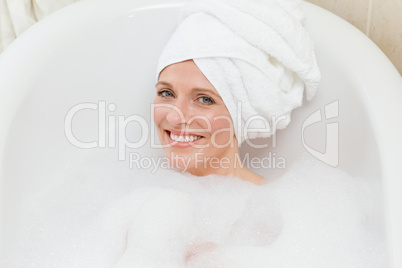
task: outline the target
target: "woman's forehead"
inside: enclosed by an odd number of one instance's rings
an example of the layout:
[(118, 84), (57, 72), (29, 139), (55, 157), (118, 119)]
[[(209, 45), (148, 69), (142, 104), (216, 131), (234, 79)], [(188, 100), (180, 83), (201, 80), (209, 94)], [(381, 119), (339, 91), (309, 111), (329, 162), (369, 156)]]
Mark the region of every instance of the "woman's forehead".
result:
[(176, 63), (168, 66), (161, 71), (157, 85), (159, 84), (171, 87), (178, 89), (182, 87), (196, 91), (208, 91), (214, 94), (219, 96), (218, 92), (192, 60), (188, 60), (182, 62)]

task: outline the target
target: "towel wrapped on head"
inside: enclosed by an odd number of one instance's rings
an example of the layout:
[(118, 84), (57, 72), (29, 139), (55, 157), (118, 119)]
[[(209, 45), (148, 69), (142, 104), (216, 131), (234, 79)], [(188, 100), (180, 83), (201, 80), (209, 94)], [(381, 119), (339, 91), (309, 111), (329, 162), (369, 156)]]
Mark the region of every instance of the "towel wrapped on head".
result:
[(182, 9), (178, 27), (165, 47), (160, 57), (157, 69), (157, 76), (167, 66), (179, 62), (192, 59), (205, 76), (220, 94), (231, 116), (236, 137), (240, 145), (246, 139), (271, 136), (276, 130), (285, 128), (289, 124), (292, 109), (302, 105), (304, 88), (307, 100), (311, 100), (317, 89), (320, 78), (320, 74), (316, 60), (312, 41), (302, 24), (303, 15), (300, 0), (196, 0), (185, 4)]

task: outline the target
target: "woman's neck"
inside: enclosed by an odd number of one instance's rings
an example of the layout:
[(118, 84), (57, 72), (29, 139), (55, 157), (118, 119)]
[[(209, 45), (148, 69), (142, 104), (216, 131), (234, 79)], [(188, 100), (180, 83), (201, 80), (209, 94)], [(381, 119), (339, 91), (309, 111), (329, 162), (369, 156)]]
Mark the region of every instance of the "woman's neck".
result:
[(237, 175), (236, 173), (235, 176), (238, 177), (243, 180), (251, 182), (257, 185), (260, 185), (267, 180), (265, 178), (255, 173), (247, 168), (248, 167), (244, 167), (237, 171)]

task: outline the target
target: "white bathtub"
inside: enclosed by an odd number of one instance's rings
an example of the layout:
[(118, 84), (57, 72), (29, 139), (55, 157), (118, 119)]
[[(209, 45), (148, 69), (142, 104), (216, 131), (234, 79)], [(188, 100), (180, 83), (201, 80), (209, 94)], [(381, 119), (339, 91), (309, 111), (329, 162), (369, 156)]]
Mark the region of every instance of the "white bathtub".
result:
[[(11, 249), (7, 246), (16, 231), (13, 224), (23, 198), (44, 188), (65, 167), (69, 165), (83, 150), (74, 146), (67, 140), (64, 125), (69, 109), (80, 103), (93, 103), (98, 110), (86, 110), (73, 119), (73, 131), (79, 141), (86, 142), (88, 147), (93, 146), (88, 142), (97, 142), (102, 148), (105, 137), (105, 147), (112, 147), (109, 138), (98, 134), (98, 112), (102, 101), (116, 105), (116, 111), (106, 110), (106, 117), (116, 117), (120, 115), (141, 115), (150, 123), (150, 105), (154, 96), (154, 73), (158, 57), (169, 36), (176, 27), (177, 13), (182, 1), (172, 2), (159, 0), (141, 1), (121, 0), (117, 1), (87, 0), (72, 5), (50, 16), (30, 29), (10, 46), (0, 57), (0, 158), (1, 216), (0, 220), (1, 236), (1, 254), (8, 254)], [(382, 52), (365, 36), (351, 25), (330, 13), (311, 4), (305, 3), (307, 17), (306, 26), (315, 41), (317, 55), (323, 78), (319, 91), (314, 100), (293, 112), (291, 126), (277, 134), (275, 148), (256, 150), (242, 145), (242, 152), (257, 156), (266, 155), (270, 149), (290, 163), (302, 152), (307, 150), (331, 165), (357, 176), (361, 176), (377, 181), (379, 186), (377, 204), (373, 211), (373, 220), (384, 226), (388, 247), (389, 267), (402, 267), (402, 155), (402, 128), (400, 118), (402, 114), (402, 80), (397, 71)], [(141, 138), (138, 122), (130, 124), (127, 131), (135, 142)], [(308, 117), (320, 109), (323, 120), (314, 124), (309, 124)], [(152, 155), (161, 154), (160, 150), (148, 149), (150, 144), (148, 139), (142, 147), (143, 153)], [(257, 170), (268, 177), (268, 170)], [(115, 150), (117, 162), (117, 147), (102, 150)], [(326, 142), (326, 132), (332, 133)], [(1, 267), (12, 267), (3, 263)]]

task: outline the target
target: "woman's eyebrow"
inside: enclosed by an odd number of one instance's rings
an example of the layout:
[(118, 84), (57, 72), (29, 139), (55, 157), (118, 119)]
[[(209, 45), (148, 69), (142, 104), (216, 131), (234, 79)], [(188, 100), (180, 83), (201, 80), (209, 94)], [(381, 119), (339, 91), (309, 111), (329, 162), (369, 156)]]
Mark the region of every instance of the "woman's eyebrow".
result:
[(159, 84), (167, 86), (171, 88), (173, 87), (170, 83), (163, 81), (158, 81), (156, 85), (155, 86), (155, 87), (159, 85)]
[(220, 95), (209, 89), (203, 88), (194, 88), (191, 90), (201, 92), (207, 92), (221, 99), (222, 99), (220, 96)]
[[(205, 88), (195, 87), (197, 88), (193, 88), (192, 91), (201, 92), (206, 92), (210, 93), (210, 94), (215, 96), (222, 100), (222, 99), (219, 94), (215, 93), (213, 90)], [(173, 88), (173, 87), (170, 83), (163, 81), (158, 81), (156, 85), (155, 86), (155, 87), (159, 85), (163, 85), (169, 87), (169, 88)]]

